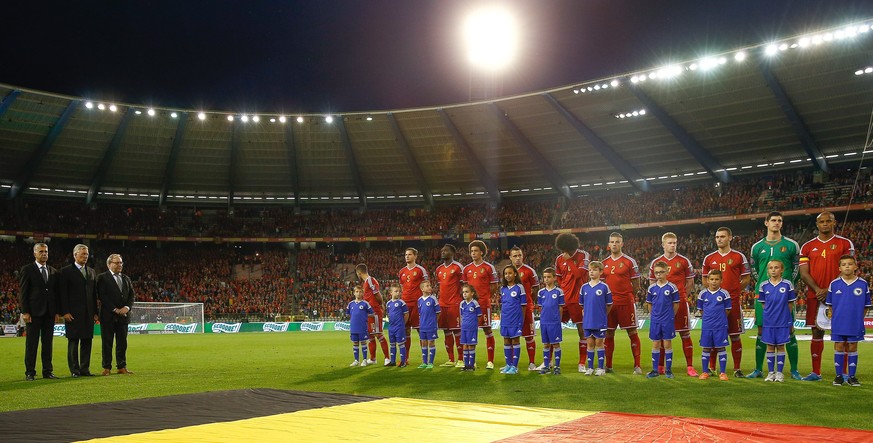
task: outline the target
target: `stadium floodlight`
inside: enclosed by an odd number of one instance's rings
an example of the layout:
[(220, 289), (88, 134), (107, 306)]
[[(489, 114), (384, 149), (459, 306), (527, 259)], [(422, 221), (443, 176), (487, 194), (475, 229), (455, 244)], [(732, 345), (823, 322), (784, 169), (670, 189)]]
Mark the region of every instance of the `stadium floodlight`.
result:
[(117, 107), (117, 106), (113, 104), (109, 106), (109, 110), (112, 112), (116, 112), (118, 108)]
[(808, 37), (803, 37), (798, 40), (798, 45), (803, 48), (808, 47), (811, 43), (811, 39)]
[(701, 59), (699, 65), (701, 70), (706, 71), (711, 69), (717, 66), (718, 62), (715, 58), (711, 57), (707, 57), (703, 59)]
[(284, 123), (287, 121), (286, 117), (284, 116), (279, 116), (279, 122)]
[(671, 65), (660, 69), (657, 72), (658, 77), (664, 79), (669, 79), (677, 76), (681, 74), (683, 70), (677, 65)]
[(141, 115), (142, 113), (142, 111), (140, 110), (135, 110), (135, 114), (137, 115)]
[(252, 121), (256, 123), (260, 121), (260, 117), (256, 115), (252, 117)]
[(302, 123), (304, 122), (304, 118), (302, 116), (298, 116), (296, 120), (298, 123)]
[(241, 121), (245, 123), (249, 121), (249, 117), (246, 115), (242, 115), (240, 119), (241, 119)]
[(855, 72), (854, 74), (856, 75), (856, 76), (864, 74), (864, 70), (860, 69), (856, 71)]
[(206, 118), (206, 114), (202, 112), (198, 113), (198, 119), (202, 121), (204, 121)]
[(813, 36), (811, 39), (812, 44), (816, 45), (820, 45), (823, 41), (823, 37), (820, 35), (815, 35), (817, 36)]
[(89, 101), (85, 103), (85, 107), (88, 109), (93, 109), (94, 106), (92, 102)]
[(787, 43), (783, 43), (779, 45), (778, 49), (781, 51), (786, 51), (788, 48), (789, 50), (789, 45)]
[(778, 46), (775, 44), (771, 44), (766, 46), (765, 50), (765, 54), (769, 56), (771, 56), (775, 55), (778, 51)]
[(644, 115), (646, 114), (646, 110), (645, 109), (641, 109), (639, 112), (639, 115)]
[(515, 20), (507, 9), (496, 7), (490, 7), (473, 11), (467, 18), (463, 26), (463, 34), (467, 49), (468, 59), (473, 66), (480, 69), (491, 71), (501, 71), (511, 64), (515, 56), (518, 38)]
[(735, 61), (740, 62), (744, 61), (746, 59), (747, 55), (744, 51), (738, 51), (734, 56)]
[(231, 122), (234, 121), (234, 116), (232, 115), (228, 115), (227, 118), (227, 120)]
[(270, 118), (270, 120), (268, 120), (272, 123), (275, 123), (276, 122), (276, 118)]
[(325, 120), (326, 123), (332, 123), (334, 119), (333, 116), (329, 115), (327, 115), (324, 120)]
[(367, 121), (372, 121), (373, 119), (372, 115), (367, 115), (366, 118)]
[(722, 65), (726, 64), (727, 60), (727, 58), (725, 57), (720, 57), (718, 60), (718, 64)]
[(101, 103), (97, 105), (97, 108), (102, 111), (106, 109), (106, 106), (103, 104)]
[(171, 112), (170, 117), (176, 119), (174, 118), (178, 118), (178, 114), (175, 112)]
[(150, 108), (149, 110), (148, 108), (147, 114), (150, 116), (154, 116), (156, 115), (156, 111), (154, 109)]
[(611, 86), (614, 88), (619, 86), (620, 84), (619, 80), (615, 79), (614, 79), (610, 82), (610, 86)]
[(579, 94), (580, 90), (579, 92), (579, 89), (573, 89), (573, 93), (575, 94)]

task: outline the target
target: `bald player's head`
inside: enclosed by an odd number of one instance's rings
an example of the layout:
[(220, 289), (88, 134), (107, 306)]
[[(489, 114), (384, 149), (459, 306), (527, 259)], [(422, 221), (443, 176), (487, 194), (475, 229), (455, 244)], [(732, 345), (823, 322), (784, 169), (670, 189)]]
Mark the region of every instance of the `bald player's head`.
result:
[(834, 214), (828, 211), (824, 211), (816, 217), (816, 225), (820, 235), (829, 236), (833, 235), (836, 223)]

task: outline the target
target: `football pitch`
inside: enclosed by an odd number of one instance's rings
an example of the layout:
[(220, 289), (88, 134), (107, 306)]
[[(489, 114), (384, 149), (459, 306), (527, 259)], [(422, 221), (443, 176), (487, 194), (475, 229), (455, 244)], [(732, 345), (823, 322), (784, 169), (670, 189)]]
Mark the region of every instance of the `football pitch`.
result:
[[(833, 345), (827, 342), (823, 360), (823, 382), (804, 382), (787, 379), (785, 383), (766, 383), (761, 379), (700, 380), (684, 375), (684, 356), (676, 352), (675, 379), (650, 379), (633, 375), (628, 337), (621, 332), (616, 336), (615, 373), (598, 378), (576, 373), (578, 350), (575, 340), (564, 342), (563, 376), (544, 375), (523, 370), (516, 376), (483, 369), (486, 361), (484, 344), (477, 347), (478, 370), (472, 373), (438, 366), (430, 370), (416, 370), (421, 355), (417, 341), (413, 341), (409, 368), (383, 367), (381, 350), (377, 350), (377, 365), (349, 368), (353, 356), (347, 332), (285, 333), (130, 335), (127, 366), (136, 374), (70, 378), (66, 366), (66, 338), (54, 338), (54, 372), (62, 379), (24, 382), (23, 366), (24, 338), (0, 339), (0, 393), (0, 412), (234, 389), (263, 388), (312, 391), (388, 397), (403, 397), (567, 409), (697, 417), (873, 430), (869, 408), (870, 390), (873, 385), (873, 353), (868, 343), (860, 343), (858, 378), (866, 385), (859, 387), (833, 386)], [(744, 338), (743, 371), (748, 373), (754, 365), (754, 342), (749, 333)], [(800, 372), (805, 376), (810, 370), (809, 341), (800, 341)], [(93, 343), (92, 372), (100, 372), (99, 338)], [(650, 371), (650, 342), (643, 340), (642, 368)], [(437, 344), (437, 365), (447, 360), (441, 337)], [(502, 346), (499, 337), (495, 365), (503, 366)], [(695, 368), (701, 368), (695, 332)], [(523, 349), (520, 367), (526, 368), (527, 356)], [(542, 359), (539, 343), (537, 361)], [(733, 367), (729, 355), (728, 372)]]

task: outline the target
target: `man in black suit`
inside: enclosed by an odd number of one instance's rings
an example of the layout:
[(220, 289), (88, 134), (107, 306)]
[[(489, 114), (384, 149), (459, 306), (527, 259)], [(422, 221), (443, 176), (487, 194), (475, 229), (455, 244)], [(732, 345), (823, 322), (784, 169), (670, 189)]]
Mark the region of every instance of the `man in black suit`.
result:
[(126, 356), (128, 327), (130, 316), (130, 311), (134, 303), (135, 293), (129, 277), (121, 273), (123, 266), (122, 256), (112, 253), (107, 259), (108, 271), (97, 276), (97, 294), (101, 303), (99, 315), (101, 326), (103, 376), (111, 374), (113, 339), (116, 343), (116, 364), (119, 374), (133, 374), (126, 367)]
[(60, 307), (60, 312), (64, 318), (68, 343), (67, 358), (72, 377), (91, 376), (90, 369), (91, 350), (94, 331), (94, 322), (98, 319), (97, 310), (96, 273), (94, 269), (86, 266), (89, 255), (89, 247), (83, 244), (79, 244), (74, 247), (73, 252), (74, 263), (64, 267), (59, 272), (57, 284), (57, 290)]
[(19, 272), (19, 300), (22, 316), (25, 323), (26, 340), (25, 349), (25, 370), (26, 380), (31, 381), (35, 379), (36, 354), (40, 342), (42, 346), (41, 353), (43, 378), (53, 379), (58, 378), (53, 374), (52, 357), (52, 348), (54, 325), (57, 318), (57, 309), (56, 296), (54, 288), (57, 271), (52, 267), (47, 265), (48, 255), (48, 246), (44, 243), (36, 243), (33, 248), (35, 262), (24, 266)]

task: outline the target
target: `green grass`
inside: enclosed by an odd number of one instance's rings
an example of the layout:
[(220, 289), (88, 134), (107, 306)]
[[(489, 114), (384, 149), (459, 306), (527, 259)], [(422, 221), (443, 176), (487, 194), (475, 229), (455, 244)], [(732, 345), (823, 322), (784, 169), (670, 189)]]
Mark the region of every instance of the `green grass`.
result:
[[(584, 410), (701, 417), (867, 429), (873, 429), (869, 415), (857, 413), (868, 410), (873, 376), (873, 353), (868, 343), (860, 344), (859, 380), (869, 383), (859, 388), (833, 387), (832, 346), (829, 342), (823, 360), (825, 380), (818, 383), (791, 381), (779, 384), (757, 380), (702, 381), (684, 376), (684, 357), (677, 353), (677, 379), (648, 379), (630, 374), (632, 366), (627, 336), (617, 335), (616, 373), (601, 377), (586, 377), (574, 371), (578, 352), (573, 339), (566, 344), (562, 376), (543, 376), (527, 370), (513, 377), (482, 369), (467, 374), (451, 367), (426, 370), (381, 367), (349, 368), (352, 357), (347, 333), (335, 332), (273, 334), (131, 335), (127, 363), (135, 375), (71, 379), (66, 371), (66, 338), (56, 338), (54, 348), (55, 373), (63, 379), (25, 382), (23, 364), (24, 338), (0, 339), (0, 375), (0, 411), (28, 409), (244, 388), (270, 388), (343, 393), (376, 396), (394, 396)], [(744, 338), (744, 371), (754, 366), (754, 341)], [(809, 342), (800, 342), (802, 374), (810, 372)], [(643, 369), (649, 367), (649, 344), (643, 340)], [(99, 369), (99, 338), (95, 343), (92, 365)], [(417, 365), (421, 355), (415, 341), (410, 360)], [(446, 361), (443, 345), (438, 341), (437, 364)], [(479, 346), (477, 355), (480, 367), (485, 367), (484, 345)], [(502, 366), (503, 356), (499, 349), (495, 364)], [(699, 357), (695, 355), (695, 366), (699, 367)]]

